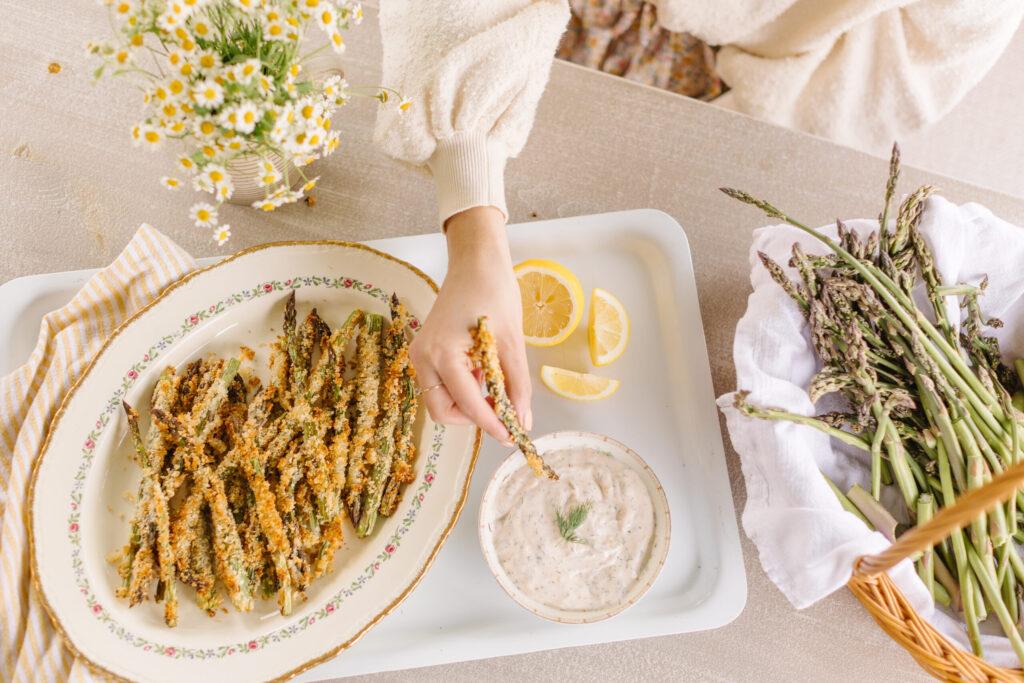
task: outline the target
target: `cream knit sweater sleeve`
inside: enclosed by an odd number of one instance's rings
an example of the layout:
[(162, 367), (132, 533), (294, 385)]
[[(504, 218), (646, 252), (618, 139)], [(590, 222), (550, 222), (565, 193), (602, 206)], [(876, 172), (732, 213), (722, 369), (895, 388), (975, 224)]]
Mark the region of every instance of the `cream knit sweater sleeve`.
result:
[(381, 0), (380, 23), (383, 47), (383, 83), (400, 91), (412, 104), (404, 113), (396, 107), (382, 107), (378, 115), (374, 138), (386, 153), (405, 163), (429, 169), (436, 181), (441, 223), (460, 211), (477, 206), (495, 206), (507, 217), (503, 177), (506, 160), (521, 151), (532, 125), (535, 109), (548, 79), (552, 57), (570, 14), (565, 0)]

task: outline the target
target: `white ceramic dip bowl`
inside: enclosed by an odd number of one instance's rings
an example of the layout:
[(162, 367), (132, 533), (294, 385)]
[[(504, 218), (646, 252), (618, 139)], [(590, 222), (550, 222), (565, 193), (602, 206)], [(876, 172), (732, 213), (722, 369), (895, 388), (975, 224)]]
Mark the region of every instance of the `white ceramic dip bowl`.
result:
[[(518, 604), (534, 614), (557, 622), (578, 624), (596, 622), (616, 615), (638, 601), (654, 583), (668, 555), (671, 526), (668, 502), (663, 489), (655, 474), (637, 454), (618, 441), (596, 433), (577, 431), (562, 431), (539, 437), (533, 441), (541, 456), (574, 449), (587, 449), (601, 453), (636, 474), (646, 490), (653, 510), (653, 528), (645, 559), (641, 562), (636, 577), (617, 601), (592, 609), (565, 609), (548, 604), (527, 593), (515, 583), (502, 564), (495, 546), (495, 533), (499, 522), (496, 502), (505, 484), (514, 473), (527, 466), (524, 456), (517, 450), (510, 454), (498, 468), (488, 485), (481, 500), (478, 526), (480, 543), (486, 562), (501, 588)], [(575, 580), (565, 573), (559, 573), (559, 580)]]

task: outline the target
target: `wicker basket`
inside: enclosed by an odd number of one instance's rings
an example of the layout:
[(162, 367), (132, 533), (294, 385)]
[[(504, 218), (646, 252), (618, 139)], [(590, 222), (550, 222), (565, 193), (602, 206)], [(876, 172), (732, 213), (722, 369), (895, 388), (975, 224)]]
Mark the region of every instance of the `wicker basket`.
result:
[(939, 679), (951, 681), (1024, 681), (1024, 673), (1019, 669), (1007, 669), (994, 666), (951, 643), (930, 624), (918, 615), (886, 572), (907, 557), (933, 546), (957, 529), (967, 525), (977, 515), (1010, 498), (1024, 483), (1024, 461), (1010, 467), (986, 485), (962, 495), (953, 506), (941, 509), (932, 520), (904, 534), (887, 550), (877, 555), (858, 558), (848, 586), (882, 628), (912, 655), (924, 669)]

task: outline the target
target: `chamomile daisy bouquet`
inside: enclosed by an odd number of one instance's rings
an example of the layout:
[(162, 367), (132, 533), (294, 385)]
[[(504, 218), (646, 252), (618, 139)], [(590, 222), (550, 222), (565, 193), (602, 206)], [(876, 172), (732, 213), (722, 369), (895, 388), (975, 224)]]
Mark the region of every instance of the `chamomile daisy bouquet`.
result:
[[(191, 206), (190, 217), (198, 227), (211, 229), (215, 240), (222, 245), (230, 236), (230, 226), (218, 222), (218, 209), (234, 195), (244, 167), (247, 184), (254, 170), (261, 196), (251, 205), (266, 212), (297, 201), (316, 184), (317, 177), (309, 177), (303, 167), (337, 149), (340, 134), (331, 130), (331, 114), (354, 94), (365, 94), (387, 103), (392, 97), (384, 87), (364, 93), (350, 87), (339, 74), (317, 80), (303, 69), (305, 61), (322, 50), (345, 51), (342, 32), (362, 20), (360, 4), (346, 0), (100, 0), (109, 12), (114, 38), (88, 44), (88, 51), (103, 61), (94, 74), (98, 78), (105, 72), (132, 77), (142, 92), (146, 117), (130, 130), (135, 145), (157, 150), (169, 143), (182, 145), (175, 172), (160, 180), (171, 191), (187, 185), (212, 196)], [(396, 96), (397, 105), (403, 112), (410, 104)], [(323, 44), (303, 54), (304, 45)], [(311, 24), (319, 31), (306, 40)]]

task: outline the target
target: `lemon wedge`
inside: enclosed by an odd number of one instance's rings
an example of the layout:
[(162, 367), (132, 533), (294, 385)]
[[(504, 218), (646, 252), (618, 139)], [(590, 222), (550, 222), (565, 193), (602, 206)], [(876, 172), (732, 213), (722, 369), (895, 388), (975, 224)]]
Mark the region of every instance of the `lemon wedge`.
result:
[(623, 306), (611, 293), (596, 287), (592, 293), (588, 321), (588, 343), (591, 360), (595, 366), (608, 365), (622, 355), (629, 341), (630, 329), (629, 319)]
[(544, 364), (541, 368), (541, 379), (550, 390), (561, 397), (577, 401), (594, 401), (608, 397), (616, 391), (620, 384), (618, 380), (587, 374), (550, 366)]
[(521, 291), (523, 314), (523, 329), (526, 343), (533, 346), (552, 346), (562, 341), (570, 335), (580, 322), (583, 310), (583, 290), (577, 277), (564, 266), (554, 261), (543, 259), (531, 259), (516, 265), (514, 271)]

